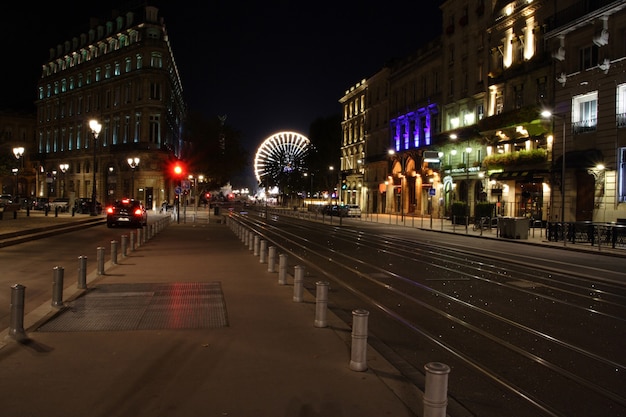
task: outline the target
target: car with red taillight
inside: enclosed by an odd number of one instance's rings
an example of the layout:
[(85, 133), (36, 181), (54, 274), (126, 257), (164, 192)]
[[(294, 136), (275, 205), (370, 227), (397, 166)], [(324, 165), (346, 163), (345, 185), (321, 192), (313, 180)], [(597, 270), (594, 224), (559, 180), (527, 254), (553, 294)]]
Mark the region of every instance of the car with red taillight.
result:
[(141, 227), (147, 225), (147, 217), (148, 215), (144, 205), (138, 200), (125, 198), (127, 199), (116, 200), (111, 206), (106, 207), (107, 221), (107, 227), (114, 227), (125, 226), (132, 227)]

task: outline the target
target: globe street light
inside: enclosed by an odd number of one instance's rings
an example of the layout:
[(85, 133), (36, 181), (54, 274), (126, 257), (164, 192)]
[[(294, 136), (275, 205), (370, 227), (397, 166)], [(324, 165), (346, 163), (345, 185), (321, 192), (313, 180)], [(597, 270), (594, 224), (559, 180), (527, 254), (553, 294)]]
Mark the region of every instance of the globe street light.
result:
[[(18, 165), (21, 164), (23, 155), (25, 150), (24, 147), (19, 146), (21, 147), (17, 147), (13, 148), (13, 152), (18, 161)], [(18, 169), (15, 171), (16, 175), (16, 187), (15, 194), (16, 200), (19, 195), (19, 182), (18, 178), (19, 174), (19, 166)]]
[(65, 164), (60, 164), (59, 167), (61, 171), (63, 174), (62, 195), (62, 197), (65, 197), (66, 179), (65, 174), (66, 172), (69, 168), (69, 164), (63, 163)]
[(134, 190), (135, 192), (134, 185), (134, 172), (140, 161), (140, 158), (136, 157), (132, 157), (134, 158), (128, 158), (127, 161), (131, 169), (131, 198), (135, 199), (134, 198)]
[(93, 173), (92, 180), (92, 202), (91, 211), (90, 215), (94, 216), (97, 215), (96, 208), (96, 199), (97, 195), (96, 190), (96, 169), (97, 147), (97, 139), (100, 132), (103, 126), (95, 119), (91, 119), (89, 122), (89, 126), (91, 130), (94, 139), (93, 142), (93, 164), (92, 169)]

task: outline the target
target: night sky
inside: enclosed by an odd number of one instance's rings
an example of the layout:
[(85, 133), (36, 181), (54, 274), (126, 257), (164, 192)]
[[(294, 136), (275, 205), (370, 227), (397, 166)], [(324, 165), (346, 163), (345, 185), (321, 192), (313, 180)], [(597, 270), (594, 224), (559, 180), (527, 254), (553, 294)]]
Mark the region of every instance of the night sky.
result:
[[(283, 130), (293, 130), (308, 136), (309, 126), (315, 119), (341, 113), (338, 101), (349, 87), (377, 72), (389, 59), (406, 56), (441, 33), (440, 1), (369, 1), (325, 0), (308, 2), (298, 1), (248, 1), (232, 0), (193, 2), (151, 1), (159, 10), (164, 19), (181, 76), (185, 97), (190, 110), (199, 111), (209, 117), (227, 115), (226, 124), (243, 133), (243, 141), (252, 156), (265, 137)], [(58, 1), (35, 5), (30, 2), (10, 2), (10, 6), (2, 6), (0, 26), (5, 54), (0, 69), (3, 87), (0, 97), (0, 108), (15, 108), (17, 103), (33, 103), (41, 65), (47, 61), (48, 49), (89, 29), (89, 17), (110, 17), (112, 9), (125, 9), (124, 2), (114, 1), (82, 2), (72, 1)]]

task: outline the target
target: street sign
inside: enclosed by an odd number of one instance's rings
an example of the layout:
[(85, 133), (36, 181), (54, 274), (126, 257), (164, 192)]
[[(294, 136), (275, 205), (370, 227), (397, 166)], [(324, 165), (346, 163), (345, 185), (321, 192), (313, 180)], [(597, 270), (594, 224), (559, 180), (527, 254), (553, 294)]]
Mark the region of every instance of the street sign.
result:
[(175, 194), (180, 195), (182, 192), (182, 188), (180, 186), (176, 186), (175, 189)]
[(187, 191), (190, 190), (190, 181), (188, 180), (183, 180), (181, 181), (182, 189)]
[(436, 194), (436, 189), (434, 188), (430, 188), (429, 191), (429, 195), (431, 196), (435, 196)]

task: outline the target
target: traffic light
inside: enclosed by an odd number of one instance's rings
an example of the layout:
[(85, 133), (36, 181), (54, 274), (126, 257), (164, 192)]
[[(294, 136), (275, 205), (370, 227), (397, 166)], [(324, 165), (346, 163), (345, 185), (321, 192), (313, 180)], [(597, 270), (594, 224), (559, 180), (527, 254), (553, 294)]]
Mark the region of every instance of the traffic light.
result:
[(345, 179), (344, 181), (343, 179), (342, 184), (341, 186), (342, 190), (346, 190), (347, 188), (347, 184)]
[(205, 195), (205, 196), (207, 200), (211, 198), (211, 196), (210, 192), (207, 192)]
[(170, 170), (169, 168), (170, 173), (173, 178), (181, 179), (186, 173), (187, 169), (186, 166), (182, 161), (176, 160), (177, 161), (173, 161), (170, 165)]

